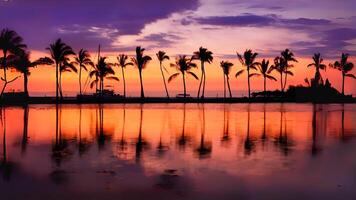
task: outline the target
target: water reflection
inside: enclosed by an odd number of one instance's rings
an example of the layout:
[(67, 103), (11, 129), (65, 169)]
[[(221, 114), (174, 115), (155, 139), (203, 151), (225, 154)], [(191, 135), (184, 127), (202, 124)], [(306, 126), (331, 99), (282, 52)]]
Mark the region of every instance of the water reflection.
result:
[[(133, 192), (154, 187), (171, 191), (166, 197), (185, 195), (192, 199), (210, 199), (206, 196), (193, 196), (194, 192), (212, 192), (216, 187), (234, 197), (242, 195), (229, 192), (228, 188), (220, 188), (219, 184), (238, 183), (242, 180), (257, 179), (255, 183), (245, 182), (243, 186), (266, 192), (260, 179), (277, 179), (278, 187), (294, 188), (286, 186), (304, 187), (303, 183), (310, 181), (331, 181), (324, 174), (334, 173), (335, 169), (341, 170), (339, 180), (348, 180), (349, 166), (356, 166), (356, 160), (346, 156), (355, 152), (355, 125), (356, 107), (352, 105), (274, 104), (148, 104), (128, 104), (124, 105), (37, 105), (1, 108), (0, 117), (2, 136), (2, 154), (0, 168), (2, 179), (0, 183), (1, 192), (6, 191), (7, 184), (16, 183), (21, 180), (33, 180), (33, 187), (53, 187), (47, 183), (75, 188), (67, 192), (82, 191), (91, 192), (83, 189), (94, 188), (105, 191), (109, 188), (113, 192), (122, 194), (123, 190), (117, 188), (123, 187)], [(321, 172), (320, 176), (304, 176), (310, 167)], [(293, 178), (294, 182), (276, 177), (276, 172)], [(18, 193), (5, 192), (8, 197), (20, 197)], [(322, 159), (332, 167), (312, 161)], [(327, 187), (320, 185), (319, 190), (326, 191)], [(355, 182), (344, 183), (351, 187)], [(210, 197), (225, 196), (219, 193)], [(334, 189), (330, 193), (338, 193)], [(310, 155), (315, 159), (309, 160)], [(85, 181), (85, 187), (81, 186)]]

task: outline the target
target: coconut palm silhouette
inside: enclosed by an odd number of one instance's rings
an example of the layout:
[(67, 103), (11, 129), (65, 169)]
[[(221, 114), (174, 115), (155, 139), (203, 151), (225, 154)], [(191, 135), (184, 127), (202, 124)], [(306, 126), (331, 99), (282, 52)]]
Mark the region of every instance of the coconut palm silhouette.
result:
[(120, 66), (121, 67), (123, 83), (124, 89), (123, 96), (126, 97), (126, 87), (125, 72), (125, 68), (128, 66), (133, 66), (133, 63), (132, 62), (128, 62), (128, 56), (124, 54), (120, 54), (117, 58), (118, 62), (118, 66)]
[(348, 61), (349, 54), (342, 53), (340, 61), (336, 61), (332, 64), (330, 64), (330, 68), (331, 67), (340, 71), (342, 75), (342, 93), (344, 96), (344, 92), (345, 78), (348, 77), (356, 79), (355, 75), (354, 75), (348, 72), (351, 72), (354, 66), (354, 64), (353, 63)]
[(179, 76), (179, 74), (182, 74), (183, 85), (184, 89), (184, 97), (185, 99), (187, 95), (186, 90), (186, 81), (185, 76), (187, 75), (185, 74), (190, 75), (196, 79), (197, 80), (199, 80), (197, 76), (191, 70), (192, 68), (196, 68), (197, 67), (195, 63), (192, 62), (192, 58), (187, 58), (184, 54), (183, 56), (179, 56), (176, 60), (175, 64), (173, 64), (172, 62), (171, 67), (177, 68), (175, 69), (179, 72), (173, 74), (169, 77), (168, 82), (169, 83), (173, 80)]
[(139, 46), (137, 47), (136, 48), (136, 57), (134, 58), (132, 58), (132, 60), (136, 67), (138, 68), (140, 81), (141, 91), (141, 98), (145, 98), (144, 91), (142, 76), (142, 70), (146, 68), (149, 61), (153, 59), (149, 56), (145, 55), (144, 54), (145, 49)]
[(67, 72), (72, 72), (77, 73), (78, 71), (76, 67), (70, 62), (69, 58), (66, 58), (62, 64), (61, 66), (60, 64), (59, 80), (59, 86), (60, 98), (63, 99), (62, 80), (62, 73)]
[(163, 51), (159, 51), (156, 55), (159, 61), (161, 74), (162, 76), (165, 89), (167, 98), (169, 98), (169, 93), (167, 87), (165, 78), (164, 74), (163, 69), (168, 73), (167, 69), (162, 65), (162, 64), (164, 60), (168, 60), (170, 59), (168, 55), (165, 54), (167, 53)]
[(88, 66), (94, 67), (94, 64), (91, 59), (90, 55), (88, 51), (83, 49), (80, 49), (80, 50), (76, 56), (75, 59), (76, 60), (72, 62), (72, 65), (76, 65), (79, 69), (79, 94), (81, 97), (82, 93), (82, 69), (84, 69), (86, 71), (88, 71), (87, 65)]
[(70, 61), (69, 60), (68, 56), (73, 55), (75, 54), (70, 46), (69, 46), (60, 39), (57, 39), (54, 43), (50, 44), (50, 46), (46, 48), (46, 49), (50, 51), (51, 57), (53, 60), (55, 64), (56, 70), (56, 100), (58, 103), (59, 97), (59, 92), (60, 88), (59, 81), (59, 76), (60, 70), (62, 67), (62, 65), (66, 64)]
[(221, 67), (223, 71), (224, 81), (224, 98), (226, 98), (226, 85), (227, 83), (230, 98), (232, 98), (232, 96), (229, 80), (229, 76), (232, 66), (233, 68), (233, 63), (226, 61), (221, 61), (220, 63), (220, 67)]
[(104, 57), (100, 57), (98, 63), (94, 68), (89, 74), (90, 77), (97, 77), (91, 82), (90, 87), (93, 88), (93, 86), (98, 84), (99, 81), (99, 90), (100, 96), (103, 96), (104, 88), (104, 80), (107, 79), (112, 80), (119, 81), (119, 79), (113, 75), (115, 75), (115, 73), (111, 66), (113, 65), (109, 63), (105, 60), (108, 58)]
[(23, 43), (23, 39), (15, 31), (8, 29), (2, 29), (2, 30), (0, 34), (0, 51), (2, 51), (3, 56), (1, 60), (1, 66), (3, 69), (3, 76), (1, 79), (4, 83), (3, 87), (0, 94), (0, 98), (2, 97), (6, 87), (8, 84), (16, 80), (19, 77), (16, 77), (10, 80), (7, 79), (7, 67), (8, 69), (7, 61), (10, 57), (14, 55), (23, 54), (23, 51), (28, 47), (24, 44)]
[(200, 60), (201, 64), (201, 70), (202, 72), (199, 87), (198, 91), (197, 98), (199, 98), (201, 89), (202, 87), (202, 93), (201, 98), (204, 98), (205, 90), (206, 79), (205, 68), (204, 63), (206, 62), (210, 64), (213, 60), (213, 53), (206, 48), (200, 47), (199, 50), (193, 53), (193, 58), (196, 59)]
[[(246, 50), (243, 55), (240, 55), (237, 51), (236, 53), (239, 60), (241, 64), (245, 67), (247, 71), (248, 87), (248, 96), (250, 99), (250, 78), (253, 76), (258, 75), (255, 73), (250, 73), (250, 70), (257, 70), (257, 68), (256, 68), (258, 64), (255, 60), (258, 54), (259, 53), (255, 53), (251, 51), (253, 50)], [(241, 70), (236, 73), (235, 77), (237, 77), (242, 74), (243, 71)]]
[(264, 86), (264, 97), (266, 97), (266, 80), (268, 79), (276, 81), (278, 80), (272, 76), (271, 73), (272, 73), (274, 69), (273, 67), (269, 65), (269, 60), (267, 60), (263, 59), (261, 63), (259, 63), (258, 68), (260, 75), (262, 75), (264, 80), (263, 82)]
[(291, 73), (290, 69), (294, 67), (294, 65), (289, 63), (292, 62), (298, 62), (295, 58), (293, 52), (292, 53), (289, 49), (285, 49), (285, 50), (281, 52), (282, 63), (281, 61), (280, 65), (283, 67), (280, 67), (284, 70), (283, 72), (285, 75), (284, 79), (284, 83), (282, 92), (286, 89), (287, 83), (287, 77), (288, 75), (292, 76), (294, 75), (292, 71)]
[[(326, 65), (321, 62), (323, 62), (323, 58), (322, 58), (320, 53), (315, 53), (312, 58), (313, 59), (313, 63), (308, 64), (307, 68), (308, 67), (315, 67), (316, 73), (315, 71), (314, 82), (317, 84), (314, 86), (323, 85), (323, 81), (322, 77), (320, 73), (320, 70), (326, 70)], [(312, 82), (311, 85), (313, 86)]]

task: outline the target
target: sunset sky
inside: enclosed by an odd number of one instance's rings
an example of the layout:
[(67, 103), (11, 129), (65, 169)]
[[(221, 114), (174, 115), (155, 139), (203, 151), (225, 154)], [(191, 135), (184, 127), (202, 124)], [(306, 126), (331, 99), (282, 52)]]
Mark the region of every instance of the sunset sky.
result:
[[(172, 0), (117, 0), (95, 1), (63, 0), (44, 1), (40, 0), (0, 0), (0, 28), (9, 28), (17, 31), (32, 52), (32, 59), (47, 55), (46, 47), (56, 39), (61, 38), (77, 52), (82, 48), (89, 50), (93, 58), (97, 60), (97, 48), (101, 43), (103, 54), (113, 62), (119, 53), (133, 54), (134, 48), (139, 45), (147, 49), (146, 53), (154, 58), (143, 74), (146, 93), (150, 96), (164, 96), (164, 90), (155, 53), (159, 50), (165, 50), (172, 59), (165, 62), (170, 74), (175, 73), (174, 69), (169, 68), (169, 63), (174, 62), (174, 57), (181, 54), (191, 54), (201, 46), (206, 47), (214, 53), (214, 62), (207, 66), (207, 87), (209, 96), (222, 95), (223, 84), (222, 73), (219, 64), (221, 60), (229, 60), (235, 64), (231, 74), (231, 82), (233, 91), (236, 96), (244, 95), (247, 88), (246, 73), (237, 79), (233, 76), (241, 67), (236, 58), (236, 51), (242, 53), (247, 48), (259, 53), (258, 60), (266, 58), (271, 60), (286, 48), (292, 49), (299, 61), (294, 69), (295, 76), (289, 79), (289, 84), (302, 84), (305, 77), (312, 78), (315, 71), (306, 67), (311, 61), (312, 53), (320, 52), (325, 59), (325, 65), (339, 58), (342, 52), (350, 53), (352, 62), (356, 62), (356, 4), (354, 0), (298, 0), (294, 1), (278, 0), (263, 1), (259, 0), (186, 0), (182, 1)], [(30, 95), (52, 95), (55, 88), (55, 67), (41, 67), (32, 71), (29, 81)], [(63, 89), (66, 95), (75, 95), (78, 90), (77, 74), (66, 74), (63, 78)], [(139, 94), (139, 83), (137, 69), (127, 69), (128, 82), (127, 89), (130, 96)], [(324, 79), (329, 78), (333, 86), (340, 90), (341, 84), (341, 73), (329, 68), (322, 74)], [(173, 94), (182, 91), (181, 80), (178, 79), (168, 85)], [(195, 96), (199, 81), (190, 79), (187, 84), (188, 92)], [(346, 79), (345, 92), (356, 94), (355, 80)], [(253, 77), (252, 90), (261, 90), (263, 86), (261, 77)], [(9, 85), (8, 90), (22, 90), (22, 79)], [(107, 85), (113, 85), (116, 91), (122, 92), (122, 83), (107, 82)], [(279, 82), (268, 81), (268, 89), (278, 89)], [(117, 69), (117, 76), (121, 79), (121, 74)], [(10, 76), (17, 76), (15, 72)], [(200, 75), (199, 69), (195, 72)]]

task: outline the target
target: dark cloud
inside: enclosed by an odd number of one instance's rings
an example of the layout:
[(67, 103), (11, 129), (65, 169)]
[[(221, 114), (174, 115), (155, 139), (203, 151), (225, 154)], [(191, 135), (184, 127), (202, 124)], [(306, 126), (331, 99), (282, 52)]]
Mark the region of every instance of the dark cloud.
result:
[(159, 47), (169, 47), (173, 44), (178, 40), (181, 40), (182, 38), (181, 36), (173, 34), (161, 33), (157, 33), (159, 34), (151, 34), (141, 39), (137, 40), (137, 42), (151, 42), (155, 43), (147, 47), (147, 49)]
[(280, 19), (280, 21), (282, 24), (291, 25), (297, 25), (312, 26), (323, 25), (327, 25), (331, 24), (331, 22), (330, 20), (322, 19), (316, 19), (302, 18), (298, 18), (296, 19)]
[(232, 16), (216, 16), (200, 18), (195, 18), (195, 21), (200, 24), (210, 25), (223, 26), (267, 26), (273, 24), (275, 21), (275, 19), (271, 17), (267, 16), (262, 16), (250, 14), (244, 14), (246, 15)]
[[(93, 48), (92, 43), (102, 43), (109, 44), (112, 38), (108, 37), (103, 37), (101, 33), (90, 31), (93, 27), (100, 28), (100, 30), (111, 32), (111, 37), (127, 34), (137, 34), (147, 24), (166, 17), (175, 12), (180, 12), (188, 10), (195, 10), (199, 5), (198, 0), (186, 0), (182, 1), (168, 0), (152, 0), (148, 1), (134, 0), (129, 0), (82, 1), (64, 0), (53, 0), (49, 1), (35, 0), (18, 0), (0, 4), (0, 18), (2, 26), (11, 28), (19, 32), (24, 38), (30, 47), (42, 50), (52, 41), (58, 37), (62, 37), (66, 38), (68, 43), (77, 43), (86, 48)], [(73, 31), (63, 32), (58, 32), (60, 28)], [(112, 31), (117, 29), (117, 33)]]

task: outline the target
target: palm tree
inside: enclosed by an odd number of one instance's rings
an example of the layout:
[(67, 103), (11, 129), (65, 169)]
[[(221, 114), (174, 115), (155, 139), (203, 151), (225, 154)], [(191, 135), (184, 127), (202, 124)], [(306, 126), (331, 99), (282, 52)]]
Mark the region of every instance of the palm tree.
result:
[(60, 98), (63, 99), (62, 81), (62, 73), (65, 72), (73, 72), (77, 73), (78, 71), (76, 67), (70, 62), (68, 57), (66, 57), (64, 61), (60, 66), (59, 83)]
[(30, 74), (30, 69), (39, 65), (54, 65), (53, 60), (47, 57), (39, 58), (38, 60), (31, 62), (29, 56), (30, 58), (30, 54), (29, 53), (24, 51), (14, 58), (8, 65), (11, 66), (17, 71), (23, 74), (24, 92), (26, 96), (29, 96), (28, 91), (28, 77)]
[(201, 62), (201, 72), (202, 70), (201, 78), (199, 86), (197, 98), (199, 98), (201, 88), (202, 86), (202, 94), (201, 98), (204, 98), (205, 89), (205, 85), (206, 77), (204, 63), (207, 62), (210, 64), (213, 60), (213, 56), (212, 55), (213, 53), (206, 48), (200, 47), (198, 51), (194, 52), (193, 58), (195, 59), (199, 59)]
[(220, 66), (221, 67), (223, 71), (224, 81), (224, 98), (226, 98), (226, 82), (228, 87), (230, 98), (232, 98), (232, 96), (229, 80), (229, 76), (232, 66), (233, 68), (233, 63), (226, 61), (221, 61)]
[(19, 77), (16, 77), (12, 80), (8, 80), (7, 77), (6, 71), (8, 66), (7, 67), (7, 62), (8, 56), (15, 55), (16, 55), (24, 51), (27, 47), (24, 43), (23, 45), (23, 40), (15, 31), (7, 29), (2, 29), (1, 33), (0, 34), (0, 50), (2, 50), (3, 57), (0, 64), (4, 71), (4, 75), (5, 76), (0, 79), (5, 82), (4, 83), (2, 90), (0, 94), (0, 98), (1, 98), (4, 92), (7, 85), (8, 84), (16, 80)]
[(284, 70), (285, 76), (284, 84), (282, 92), (286, 88), (287, 82), (287, 76), (289, 75), (293, 76), (294, 75), (289, 69), (295, 66), (291, 64), (288, 63), (291, 62), (298, 62), (295, 58), (293, 53), (288, 49), (285, 49), (285, 50), (281, 52), (282, 63), (281, 61), (280, 65), (282, 65), (282, 69)]
[[(253, 53), (252, 50), (246, 50), (243, 55), (243, 56), (238, 53), (237, 52), (237, 56), (241, 64), (246, 68), (248, 75), (248, 96), (250, 99), (250, 77), (251, 77), (258, 74), (253, 73), (251, 74), (250, 75), (250, 70), (257, 70), (256, 66), (258, 65), (258, 62), (255, 62), (256, 56), (257, 58), (258, 53)], [(237, 72), (235, 76), (237, 77), (238, 76), (244, 71), (240, 70), (241, 71)]]
[(323, 62), (323, 60), (320, 54), (321, 53), (315, 53), (313, 57), (312, 56), (313, 60), (313, 63), (310, 64), (306, 67), (315, 67), (316, 70), (314, 80), (317, 85), (322, 84), (323, 84), (323, 80), (320, 73), (320, 69), (325, 70), (326, 70), (326, 65), (321, 63)]
[(83, 70), (88, 71), (87, 66), (89, 66), (94, 67), (94, 63), (92, 61), (90, 57), (90, 55), (87, 50), (81, 49), (80, 50), (75, 58), (75, 61), (71, 63), (74, 65), (78, 65), (77, 66), (79, 69), (79, 94), (81, 97), (82, 93), (82, 73), (82, 69), (85, 69)]
[(345, 53), (342, 53), (340, 61), (335, 61), (334, 64), (330, 64), (330, 68), (331, 67), (340, 71), (341, 71), (342, 75), (342, 93), (344, 96), (344, 85), (345, 79), (346, 77), (350, 77), (356, 79), (356, 78), (353, 74), (349, 73), (353, 69), (354, 65), (352, 62), (348, 62), (348, 60), (349, 54)]
[(89, 74), (89, 76), (92, 78), (94, 76), (97, 78), (91, 82), (90, 86), (92, 89), (95, 83), (96, 85), (99, 81), (99, 89), (101, 97), (103, 95), (104, 87), (104, 79), (109, 79), (117, 81), (119, 81), (119, 79), (113, 75), (115, 74), (115, 73), (111, 66), (111, 64), (106, 62), (106, 57), (100, 57), (97, 65), (95, 65), (94, 70), (92, 70)]
[(271, 75), (271, 74), (274, 69), (273, 66), (269, 66), (269, 60), (266, 61), (264, 58), (261, 63), (258, 65), (258, 69), (260, 73), (260, 75), (262, 75), (264, 79), (264, 97), (266, 97), (266, 79), (270, 79), (271, 80), (277, 81), (278, 80)]
[(186, 55), (182, 55), (184, 56), (180, 56), (176, 59), (176, 63), (175, 64), (171, 64), (171, 67), (175, 67), (178, 72), (173, 74), (169, 77), (168, 82), (169, 83), (174, 79), (180, 75), (178, 74), (182, 74), (183, 83), (184, 91), (184, 98), (186, 98), (186, 86), (185, 75), (188, 74), (195, 78), (195, 79), (199, 80), (197, 76), (192, 72), (190, 70), (197, 67), (198, 66), (194, 63), (192, 61), (193, 58), (187, 58)]
[(166, 83), (164, 74), (163, 69), (163, 68), (167, 71), (165, 67), (163, 66), (162, 65), (162, 64), (164, 60), (168, 60), (170, 59), (168, 55), (165, 54), (167, 53), (163, 51), (159, 51), (156, 55), (159, 61), (160, 65), (160, 69), (162, 76), (165, 89), (167, 97), (168, 99), (169, 97), (169, 95)]
[(58, 103), (59, 91), (60, 87), (59, 82), (59, 76), (58, 78), (60, 68), (64, 63), (67, 59), (68, 56), (73, 55), (75, 54), (70, 46), (69, 46), (63, 42), (62, 41), (61, 39), (57, 39), (54, 43), (50, 44), (50, 46), (46, 48), (46, 49), (50, 51), (51, 56), (54, 61), (56, 68), (56, 100)]
[(128, 58), (128, 56), (124, 54), (120, 54), (117, 58), (118, 62), (118, 64), (121, 68), (122, 72), (123, 83), (124, 87), (124, 97), (126, 97), (126, 88), (125, 77), (124, 68), (128, 67), (126, 66), (131, 66), (134, 64), (131, 62), (127, 62)]
[(153, 59), (149, 56), (143, 54), (143, 53), (145, 49), (139, 46), (137, 47), (136, 48), (136, 57), (134, 58), (132, 58), (133, 63), (135, 64), (139, 71), (140, 82), (141, 90), (141, 98), (144, 98), (144, 91), (142, 79), (142, 70), (145, 69), (149, 61)]

